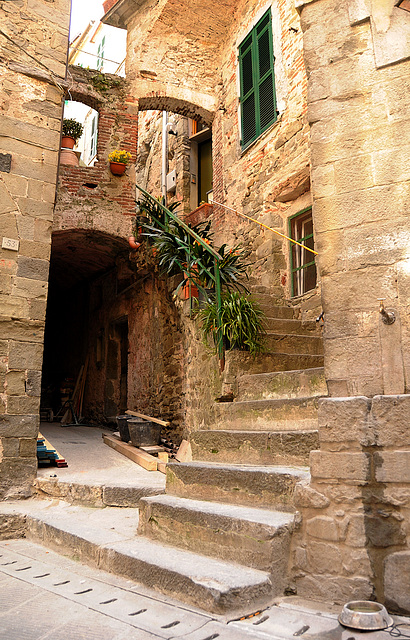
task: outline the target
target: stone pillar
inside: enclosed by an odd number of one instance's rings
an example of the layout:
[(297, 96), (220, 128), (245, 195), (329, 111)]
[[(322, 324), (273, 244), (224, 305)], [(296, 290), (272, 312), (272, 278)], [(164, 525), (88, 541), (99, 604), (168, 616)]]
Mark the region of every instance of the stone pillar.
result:
[(0, 214), (2, 235), (0, 253), (1, 312), (0, 359), (0, 498), (29, 496), (36, 471), (36, 440), (38, 431), (43, 341), (52, 222), (57, 174), (67, 49), (70, 0), (55, 0), (52, 4), (45, 0), (1, 3), (0, 18), (2, 29), (9, 37), (0, 36), (0, 99), (2, 114), (0, 118)]
[(408, 420), (410, 413), (410, 395), (396, 396), (386, 396), (321, 399), (319, 407), (319, 427), (320, 451), (311, 452), (311, 483), (297, 486), (295, 501), (303, 515), (300, 541), (295, 551), (296, 582), (299, 595), (343, 603), (349, 600), (374, 598), (385, 603), (395, 612), (410, 613), (410, 542), (408, 538), (410, 523), (410, 454)]
[[(308, 76), (308, 115), (311, 131), (311, 164), (314, 205), (313, 210), (325, 316), (325, 370), (331, 396), (343, 396), (405, 393), (410, 385), (410, 331), (409, 308), (410, 270), (408, 206), (409, 198), (410, 126), (408, 116), (410, 104), (410, 13), (388, 3), (348, 0), (342, 3), (335, 0), (297, 0), (304, 34), (304, 53)], [(385, 325), (379, 312), (379, 298), (384, 298), (386, 309), (395, 311), (396, 323)]]

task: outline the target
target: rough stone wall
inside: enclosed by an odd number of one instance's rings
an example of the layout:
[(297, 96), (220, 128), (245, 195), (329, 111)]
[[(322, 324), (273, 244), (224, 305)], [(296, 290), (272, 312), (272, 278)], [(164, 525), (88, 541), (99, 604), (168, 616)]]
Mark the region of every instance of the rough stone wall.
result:
[[(310, 205), (309, 178), (308, 126), (306, 118), (306, 78), (302, 53), (302, 37), (298, 16), (291, 1), (283, 0), (272, 3), (273, 35), (276, 92), (279, 114), (277, 122), (245, 151), (241, 151), (238, 109), (237, 50), (240, 43), (267, 8), (264, 2), (242, 2), (238, 11), (237, 21), (232, 27), (222, 54), (222, 89), (220, 93), (220, 103), (223, 110), (219, 111), (213, 126), (213, 138), (215, 142), (214, 169), (214, 179), (217, 183), (214, 198), (227, 205), (287, 235), (287, 221), (290, 216)], [(221, 212), (221, 233), (242, 241), (251, 249), (252, 272), (251, 287), (273, 293), (279, 302), (290, 297), (289, 266), (289, 250), (288, 243), (272, 233), (225, 211)]]
[[(272, 3), (276, 85), (279, 112), (278, 121), (243, 153), (240, 146), (237, 52), (239, 44), (267, 8), (267, 3), (243, 1), (235, 5), (229, 20), (213, 37), (212, 46), (208, 47), (202, 37), (195, 38), (199, 14), (204, 15), (204, 6), (193, 7), (180, 24), (176, 19), (181, 8), (178, 3), (169, 2), (148, 11), (146, 5), (128, 17), (128, 72), (133, 94), (138, 96), (141, 108), (158, 108), (158, 100), (162, 98), (162, 108), (182, 114), (186, 114), (176, 102), (172, 88), (176, 82), (185, 101), (192, 100), (192, 106), (213, 108), (212, 117), (214, 199), (253, 217), (287, 235), (289, 217), (310, 206), (309, 173), (308, 125), (306, 117), (306, 79), (302, 51), (302, 37), (298, 16), (292, 0), (282, 0)], [(251, 250), (252, 273), (251, 288), (255, 291), (269, 292), (280, 302), (290, 298), (289, 257), (288, 242), (216, 206), (213, 217), (217, 234), (216, 241), (234, 243), (240, 240)], [(228, 15), (219, 4), (211, 3), (206, 17), (209, 24), (225, 20)], [(174, 18), (172, 30), (165, 17), (173, 11)], [(318, 296), (306, 306), (314, 308), (320, 304)], [(186, 56), (180, 56), (181, 42), (187, 49)], [(205, 90), (214, 103), (202, 100)], [(161, 45), (155, 46), (157, 35), (161, 33)], [(156, 57), (161, 54), (161, 65), (156, 64)], [(159, 171), (153, 168), (152, 176), (159, 176)], [(153, 183), (145, 172), (146, 184)], [(212, 69), (211, 75), (204, 74), (204, 69)], [(188, 69), (181, 63), (189, 59)], [(183, 195), (187, 185), (178, 191)], [(164, 75), (171, 79), (164, 83)], [(196, 64), (205, 59), (206, 64)]]
[(321, 399), (319, 409), (319, 427), (320, 451), (311, 452), (311, 483), (297, 486), (295, 501), (303, 516), (293, 558), (298, 595), (341, 603), (357, 599), (375, 599), (386, 604), (392, 611), (410, 613), (410, 461), (408, 423), (410, 408), (410, 395), (386, 396)]
[[(301, 12), (308, 83), (308, 117), (311, 129), (311, 151), (314, 216), (325, 316), (325, 373), (332, 398), (321, 401), (319, 413), (320, 451), (311, 452), (311, 484), (299, 487), (295, 500), (302, 514), (301, 528), (293, 557), (298, 593), (341, 603), (353, 599), (377, 599), (396, 612), (410, 613), (410, 519), (409, 432), (408, 359), (408, 299), (409, 273), (408, 252), (409, 230), (406, 207), (409, 192), (408, 155), (408, 122), (410, 63), (410, 15), (392, 3), (352, 1), (341, 3), (331, 0), (296, 0)], [(383, 298), (388, 312), (395, 311), (395, 323), (384, 324), (377, 299)]]
[(27, 496), (36, 471), (36, 443), (40, 395), (44, 324), (52, 224), (59, 149), (69, 18), (69, 0), (56, 0), (52, 5), (44, 0), (18, 0), (0, 3), (0, 21), (6, 37), (0, 33), (0, 210), (3, 240), (0, 250), (1, 305), (0, 408), (0, 498), (8, 496)]
[[(300, 2), (306, 64), (309, 77), (308, 116), (311, 129), (311, 150), (315, 229), (323, 291), (323, 305), (326, 320), (324, 336), (326, 376), (331, 394), (336, 396), (357, 395), (394, 394), (408, 391), (410, 370), (409, 350), (409, 230), (407, 208), (409, 193), (409, 154), (410, 14), (388, 3), (373, 3), (372, 16), (365, 2), (322, 0), (314, 2)], [(385, 306), (396, 313), (396, 322), (389, 326), (381, 323), (378, 298), (385, 298)]]

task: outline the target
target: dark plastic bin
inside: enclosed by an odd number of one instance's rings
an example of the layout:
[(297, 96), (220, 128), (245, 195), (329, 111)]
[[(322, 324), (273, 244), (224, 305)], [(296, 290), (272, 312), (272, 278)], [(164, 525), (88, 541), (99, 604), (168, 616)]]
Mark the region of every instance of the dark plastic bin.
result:
[(158, 445), (160, 440), (161, 429), (161, 425), (153, 422), (137, 418), (128, 419), (128, 426), (131, 442), (136, 447)]
[(128, 420), (131, 418), (127, 415), (116, 416), (117, 425), (119, 430), (121, 440), (128, 443), (130, 440), (130, 435), (128, 425)]

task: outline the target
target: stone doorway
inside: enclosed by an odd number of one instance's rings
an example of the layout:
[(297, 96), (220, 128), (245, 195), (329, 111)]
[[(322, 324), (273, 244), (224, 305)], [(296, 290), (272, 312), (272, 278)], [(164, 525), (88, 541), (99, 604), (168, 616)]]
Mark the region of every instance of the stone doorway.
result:
[(127, 407), (128, 345), (127, 300), (119, 300), (118, 291), (134, 279), (134, 274), (129, 265), (127, 244), (125, 240), (102, 233), (79, 230), (57, 232), (53, 235), (44, 347), (41, 406), (42, 418), (60, 414), (65, 401), (72, 396), (81, 368), (85, 369), (85, 381), (80, 413), (85, 422), (106, 423), (111, 416), (119, 413)]

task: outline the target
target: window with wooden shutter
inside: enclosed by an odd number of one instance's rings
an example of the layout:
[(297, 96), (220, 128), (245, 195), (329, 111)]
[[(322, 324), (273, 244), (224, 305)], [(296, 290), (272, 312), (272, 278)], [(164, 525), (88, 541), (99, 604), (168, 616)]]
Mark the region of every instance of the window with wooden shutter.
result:
[(295, 215), (289, 219), (289, 231), (290, 237), (300, 243), (299, 245), (290, 242), (291, 283), (292, 296), (299, 296), (315, 288), (317, 280), (317, 274), (314, 254), (304, 248), (314, 249), (312, 209), (310, 207)]
[(241, 144), (243, 149), (260, 136), (277, 119), (274, 78), (274, 60), (272, 39), (271, 14), (270, 9), (261, 19), (239, 46), (240, 90), (242, 137)]

